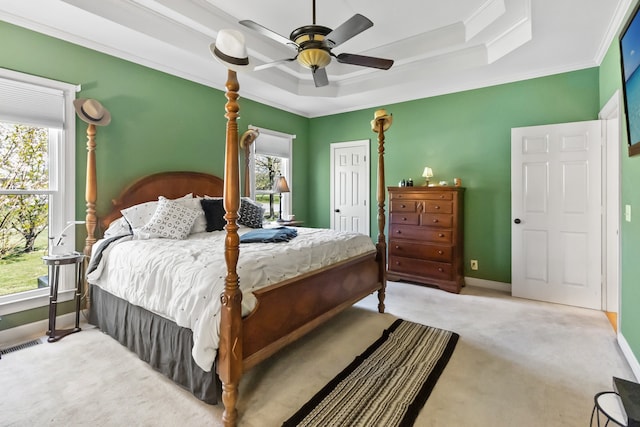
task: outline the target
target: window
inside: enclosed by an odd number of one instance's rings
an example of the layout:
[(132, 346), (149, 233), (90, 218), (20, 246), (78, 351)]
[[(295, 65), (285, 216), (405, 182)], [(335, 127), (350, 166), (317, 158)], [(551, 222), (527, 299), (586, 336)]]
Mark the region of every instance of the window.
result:
[[(75, 114), (72, 102), (79, 87), (69, 84), (32, 76), (0, 68), (0, 279), (0, 314), (6, 314), (44, 305), (48, 302), (48, 272), (40, 258), (47, 253), (53, 237), (59, 237), (67, 222), (75, 220)], [(74, 286), (72, 274), (64, 274), (61, 269), (60, 295), (64, 298), (66, 289), (70, 295)], [(66, 231), (61, 243), (71, 248), (75, 247), (75, 236), (72, 228)]]
[[(282, 215), (285, 219), (291, 212), (293, 190), (292, 173), (292, 142), (295, 136), (253, 126), (248, 127), (259, 130), (260, 134), (252, 145), (250, 163), (251, 193), (256, 201), (262, 203), (265, 209), (265, 219), (274, 220), (280, 217), (280, 205), (282, 209)], [(281, 175), (285, 178), (289, 188), (290, 192), (280, 194), (275, 191), (275, 182)]]

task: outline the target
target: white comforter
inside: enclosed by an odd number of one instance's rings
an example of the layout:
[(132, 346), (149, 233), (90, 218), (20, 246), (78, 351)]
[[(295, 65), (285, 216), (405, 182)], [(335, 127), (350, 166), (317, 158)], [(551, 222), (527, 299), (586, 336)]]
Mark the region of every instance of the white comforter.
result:
[[(103, 258), (97, 269), (88, 275), (88, 281), (121, 298), (174, 321), (180, 326), (193, 330), (194, 345), (192, 355), (196, 363), (206, 371), (210, 371), (216, 356), (219, 341), (220, 315), (220, 296), (224, 289), (226, 270), (224, 258), (224, 240), (226, 231), (196, 233), (183, 240), (159, 239), (137, 240), (127, 237), (112, 243), (103, 253)], [(243, 315), (248, 314), (255, 305), (253, 290), (362, 254), (376, 250), (369, 236), (323, 229), (298, 228), (298, 236), (289, 242), (271, 243), (240, 243), (240, 255), (237, 269), (243, 297)], [(240, 228), (239, 235), (251, 230), (246, 228)], [(94, 244), (94, 254), (102, 242)]]

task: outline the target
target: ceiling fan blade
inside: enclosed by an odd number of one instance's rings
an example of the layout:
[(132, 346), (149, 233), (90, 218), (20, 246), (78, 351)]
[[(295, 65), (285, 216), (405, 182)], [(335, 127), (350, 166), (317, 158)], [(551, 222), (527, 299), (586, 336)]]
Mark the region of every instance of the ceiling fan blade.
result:
[(337, 55), (338, 62), (343, 63), (362, 66), (387, 70), (393, 65), (394, 61), (392, 60), (366, 56), (344, 53)]
[(326, 45), (331, 48), (336, 47), (367, 29), (373, 26), (373, 22), (367, 18), (360, 14), (356, 14), (325, 36)]
[(321, 87), (326, 86), (329, 84), (327, 75), (326, 70), (325, 68), (314, 68), (316, 69), (312, 69), (312, 73), (314, 81), (316, 87)]
[(296, 57), (284, 59), (272, 62), (259, 65), (255, 67), (254, 66), (254, 71), (258, 71), (276, 66), (284, 63), (293, 61), (297, 59), (297, 56), (296, 54)]
[(280, 43), (297, 49), (299, 47), (296, 43), (289, 39), (253, 21), (249, 20), (243, 20), (238, 22), (239, 23), (273, 40)]

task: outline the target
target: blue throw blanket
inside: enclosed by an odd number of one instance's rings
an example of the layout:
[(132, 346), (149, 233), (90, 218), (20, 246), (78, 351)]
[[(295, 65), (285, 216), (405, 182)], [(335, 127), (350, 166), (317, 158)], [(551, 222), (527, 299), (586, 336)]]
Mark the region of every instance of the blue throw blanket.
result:
[(240, 236), (240, 243), (247, 243), (260, 242), (264, 243), (277, 242), (287, 242), (297, 236), (297, 230), (292, 228), (282, 227), (278, 227), (276, 228), (272, 228), (256, 229), (248, 232)]

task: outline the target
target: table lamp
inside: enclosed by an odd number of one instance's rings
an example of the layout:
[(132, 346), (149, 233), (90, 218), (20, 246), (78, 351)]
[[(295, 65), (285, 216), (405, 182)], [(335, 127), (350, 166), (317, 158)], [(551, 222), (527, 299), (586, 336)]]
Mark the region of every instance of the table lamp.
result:
[(279, 217), (277, 222), (284, 222), (284, 219), (282, 217), (282, 193), (286, 193), (290, 192), (287, 182), (284, 176), (279, 176), (276, 180), (274, 188), (274, 192), (280, 193), (279, 204)]
[(429, 184), (429, 178), (433, 177), (433, 172), (431, 168), (429, 167), (425, 167), (423, 172), (421, 176), (425, 178), (425, 184), (423, 185), (428, 186)]
[(50, 241), (49, 248), (49, 256), (53, 256), (70, 255), (75, 254), (73, 249), (68, 250), (64, 245), (64, 240), (67, 236), (65, 233), (73, 226), (86, 223), (86, 221), (69, 221), (57, 237), (53, 235), (49, 236)]

